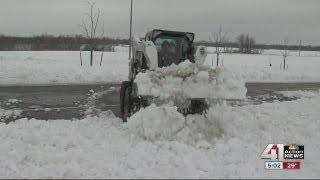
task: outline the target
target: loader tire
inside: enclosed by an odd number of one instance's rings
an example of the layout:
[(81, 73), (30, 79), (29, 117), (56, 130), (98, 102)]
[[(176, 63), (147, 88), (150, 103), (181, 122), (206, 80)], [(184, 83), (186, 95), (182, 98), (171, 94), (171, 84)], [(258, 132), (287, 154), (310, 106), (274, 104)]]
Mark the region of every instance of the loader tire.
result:
[(121, 117), (125, 123), (126, 121), (127, 123), (127, 119), (130, 115), (131, 113), (131, 106), (132, 102), (131, 101), (131, 97), (132, 83), (129, 81), (125, 81), (123, 82), (122, 83), (120, 93), (120, 101)]

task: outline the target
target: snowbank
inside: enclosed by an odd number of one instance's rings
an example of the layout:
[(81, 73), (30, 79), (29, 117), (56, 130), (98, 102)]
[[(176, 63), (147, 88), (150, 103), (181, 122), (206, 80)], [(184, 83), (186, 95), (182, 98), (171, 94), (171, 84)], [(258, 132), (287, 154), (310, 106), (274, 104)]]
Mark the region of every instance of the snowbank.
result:
[(12, 118), (13, 119), (19, 118), (22, 112), (21, 110), (9, 110), (1, 109), (0, 107), (0, 125), (2, 121), (3, 122), (4, 122)]
[(173, 106), (162, 106), (158, 107), (153, 104), (145, 109), (142, 109), (138, 112), (133, 115), (128, 121), (128, 125), (131, 131), (141, 137), (147, 140), (172, 140), (176, 139), (176, 135), (182, 130), (185, 125), (185, 120), (183, 115), (177, 112), (177, 108)]
[(291, 97), (306, 98), (310, 98), (316, 96), (318, 94), (320, 94), (320, 89), (317, 91), (301, 91), (303, 90), (295, 91), (282, 91), (278, 92), (280, 93), (287, 97)]
[(236, 99), (246, 99), (246, 93), (245, 82), (234, 73), (224, 68), (220, 68), (214, 69), (206, 65), (200, 65), (194, 64), (186, 60), (178, 65), (174, 64), (168, 67), (158, 68), (154, 71), (148, 71), (145, 73), (139, 73), (136, 77), (135, 82), (137, 85), (139, 95), (150, 95), (164, 99), (171, 99), (175, 101), (178, 100), (188, 98), (213, 98)]
[(222, 135), (223, 130), (222, 125), (225, 123), (221, 121), (227, 121), (229, 117), (228, 114), (230, 111), (230, 107), (223, 105), (222, 106), (218, 105), (210, 108), (207, 115), (189, 115), (185, 117), (181, 114), (177, 112), (177, 108), (175, 106), (165, 105), (160, 106), (153, 105), (141, 110), (133, 115), (128, 121), (128, 126), (130, 131), (137, 136), (149, 141), (161, 140), (178, 141), (187, 143), (192, 145), (201, 146), (203, 145), (203, 143), (207, 144), (213, 141), (213, 139)]
[[(313, 96), (304, 97), (295, 101), (268, 103), (238, 107), (227, 107), (221, 106), (212, 111), (212, 116), (218, 119), (221, 124), (222, 135), (216, 136), (210, 141), (205, 141), (195, 146), (172, 136), (166, 137), (154, 126), (145, 126), (145, 130), (132, 131), (128, 124), (124, 124), (110, 112), (102, 112), (99, 117), (89, 117), (79, 121), (67, 121), (63, 120), (45, 121), (23, 119), (7, 124), (0, 124), (0, 178), (7, 178), (279, 178), (316, 178), (320, 176), (318, 152), (320, 148), (319, 140), (320, 134), (320, 94), (315, 92)], [(295, 143), (305, 145), (305, 158), (302, 162), (301, 169), (296, 171), (269, 171), (264, 169), (264, 160), (260, 159), (261, 153), (268, 143)], [(157, 107), (151, 107), (154, 116), (170, 114), (162, 118), (172, 117), (180, 122), (173, 129), (181, 127), (181, 118), (171, 107)], [(197, 130), (212, 132), (211, 126), (205, 127), (189, 126), (185, 124), (184, 127), (193, 127)], [(140, 112), (140, 116), (149, 114), (150, 109), (145, 109)], [(226, 109), (228, 116), (220, 116)], [(190, 119), (199, 120), (199, 118), (190, 115)], [(154, 133), (146, 128), (152, 128), (157, 131)], [(150, 120), (150, 115), (141, 121)], [(148, 139), (140, 138), (144, 136), (153, 137)], [(174, 124), (167, 119), (162, 120)], [(161, 128), (164, 124), (158, 124)], [(207, 124), (201, 122), (202, 126)], [(139, 114), (135, 114), (137, 119)]]

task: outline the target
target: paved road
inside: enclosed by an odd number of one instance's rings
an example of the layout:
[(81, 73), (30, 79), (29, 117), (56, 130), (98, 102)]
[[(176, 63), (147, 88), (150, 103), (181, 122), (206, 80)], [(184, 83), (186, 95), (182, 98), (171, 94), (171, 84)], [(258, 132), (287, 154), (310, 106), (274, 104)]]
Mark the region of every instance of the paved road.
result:
[[(0, 96), (1, 108), (8, 109), (23, 109), (22, 117), (41, 119), (78, 119), (84, 116), (85, 111), (88, 107), (87, 106), (90, 102), (90, 98), (94, 92), (106, 92), (95, 101), (94, 104), (98, 108), (102, 110), (112, 110), (116, 114), (120, 114), (118, 106), (119, 102), (117, 84), (105, 84), (101, 85), (66, 85), (44, 86), (16, 86), (0, 87)], [(11, 99), (16, 99), (20, 101), (16, 103), (7, 103), (13, 100)], [(91, 107), (93, 104), (91, 101)]]
[(316, 90), (320, 89), (320, 82), (301, 82), (297, 83), (293, 82), (289, 83), (281, 83), (263, 82), (248, 82), (250, 83), (246, 83), (247, 91), (247, 95), (263, 94), (264, 92), (271, 91), (287, 91), (306, 90)]
[[(115, 115), (119, 116), (119, 84), (102, 84), (98, 85), (68, 85), (46, 86), (16, 86), (0, 87), (0, 102), (2, 102), (1, 107), (5, 109), (19, 109), (23, 110), (22, 117), (41, 119), (78, 119), (88, 114), (86, 111), (90, 106), (94, 106), (95, 109), (102, 110), (112, 110)], [(248, 90), (247, 95), (249, 99), (257, 101), (271, 101), (276, 99), (279, 100), (294, 100), (294, 99), (285, 97), (275, 91), (309, 90), (316, 90), (320, 89), (320, 82), (306, 83), (263, 83), (253, 82), (251, 83), (245, 83)], [(100, 93), (93, 101), (92, 96), (93, 92)], [(21, 101), (15, 103), (13, 102), (9, 103), (10, 99), (16, 99)], [(99, 111), (94, 111), (89, 113), (95, 113)], [(12, 119), (6, 120), (11, 121)]]

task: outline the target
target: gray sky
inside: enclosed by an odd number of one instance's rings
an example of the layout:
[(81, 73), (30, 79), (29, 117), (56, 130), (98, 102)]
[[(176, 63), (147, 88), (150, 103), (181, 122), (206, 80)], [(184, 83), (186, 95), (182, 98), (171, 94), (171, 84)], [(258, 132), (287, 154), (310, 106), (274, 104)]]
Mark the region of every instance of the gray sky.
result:
[[(255, 39), (261, 43), (280, 43), (286, 36), (292, 44), (297, 43), (300, 38), (305, 44), (320, 45), (320, 0), (134, 0), (134, 33), (140, 36), (144, 35), (146, 31), (156, 28), (195, 32), (197, 40), (207, 40), (210, 34), (218, 29), (220, 24), (224, 31), (228, 32), (229, 38), (233, 39), (240, 33), (249, 33), (257, 38)], [(36, 35), (45, 33), (57, 35), (62, 34), (77, 34), (81, 33), (79, 26), (84, 15), (88, 8), (86, 0), (0, 0), (0, 34), (19, 35)], [(128, 36), (129, 20), (129, 6), (130, 0), (96, 0), (97, 5), (101, 10), (103, 14), (102, 19), (105, 24), (106, 35), (113, 37), (119, 37), (123, 38)]]

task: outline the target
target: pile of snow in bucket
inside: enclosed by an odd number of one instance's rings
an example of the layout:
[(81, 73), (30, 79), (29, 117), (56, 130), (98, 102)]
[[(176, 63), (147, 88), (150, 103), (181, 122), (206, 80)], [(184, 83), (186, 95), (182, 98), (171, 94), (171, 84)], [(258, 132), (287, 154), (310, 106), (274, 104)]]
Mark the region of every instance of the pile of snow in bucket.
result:
[(174, 100), (188, 98), (210, 98), (233, 99), (245, 99), (247, 90), (245, 86), (245, 81), (236, 74), (224, 68), (219, 68), (213, 69), (211, 66), (194, 64), (189, 61), (185, 61), (177, 65), (174, 64), (168, 67), (158, 68), (153, 71), (148, 71), (145, 73), (139, 73), (136, 77), (135, 81), (137, 85), (139, 95), (149, 95), (157, 97), (161, 99), (169, 99)]

